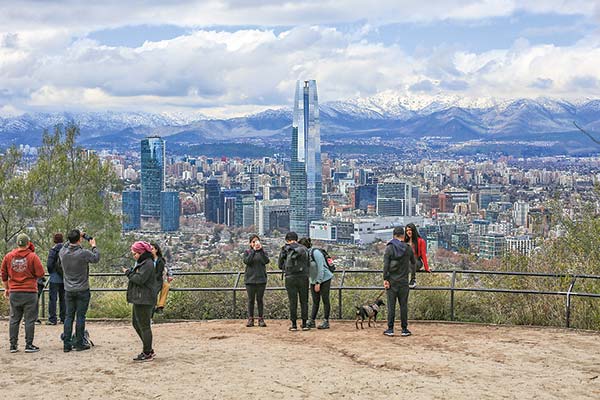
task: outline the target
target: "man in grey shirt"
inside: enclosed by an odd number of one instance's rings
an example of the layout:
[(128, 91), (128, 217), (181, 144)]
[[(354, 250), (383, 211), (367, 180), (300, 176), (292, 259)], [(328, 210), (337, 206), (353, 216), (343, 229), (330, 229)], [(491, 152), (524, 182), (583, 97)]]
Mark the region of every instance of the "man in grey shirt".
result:
[[(64, 282), (66, 306), (66, 316), (64, 324), (64, 352), (70, 352), (73, 348), (77, 351), (88, 350), (90, 347), (88, 343), (84, 343), (85, 321), (86, 315), (90, 300), (89, 275), (89, 263), (96, 263), (101, 259), (94, 239), (76, 229), (69, 231), (68, 237), (69, 243), (60, 250), (59, 255), (64, 274)], [(83, 249), (81, 245), (82, 238), (88, 240), (92, 250)], [(73, 343), (72, 335), (73, 323), (76, 315), (76, 322), (75, 339)]]

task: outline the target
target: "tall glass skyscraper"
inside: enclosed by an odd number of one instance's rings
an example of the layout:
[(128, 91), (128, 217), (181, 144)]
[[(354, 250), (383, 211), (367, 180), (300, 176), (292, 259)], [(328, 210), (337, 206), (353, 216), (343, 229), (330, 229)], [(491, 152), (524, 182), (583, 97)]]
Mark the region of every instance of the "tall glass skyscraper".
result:
[(205, 188), (205, 213), (206, 221), (217, 223), (221, 223), (223, 221), (219, 218), (220, 210), (220, 186), (219, 182), (215, 176), (213, 176), (208, 179), (204, 186)]
[(315, 79), (307, 81), (297, 81), (295, 96), (292, 131), (292, 145), (290, 175), (290, 229), (296, 232), (300, 237), (309, 235), (309, 222), (322, 219), (322, 175), (319, 114), (317, 88)]
[(165, 190), (165, 141), (160, 137), (156, 136), (146, 138), (141, 141), (141, 210), (142, 216), (160, 217), (160, 201), (161, 191)]
[(122, 212), (123, 216), (122, 225), (124, 231), (139, 230), (141, 226), (140, 191), (122, 191)]
[(160, 220), (161, 230), (166, 232), (179, 230), (180, 209), (181, 209), (179, 196), (179, 192), (174, 190), (168, 190), (160, 192), (161, 210)]

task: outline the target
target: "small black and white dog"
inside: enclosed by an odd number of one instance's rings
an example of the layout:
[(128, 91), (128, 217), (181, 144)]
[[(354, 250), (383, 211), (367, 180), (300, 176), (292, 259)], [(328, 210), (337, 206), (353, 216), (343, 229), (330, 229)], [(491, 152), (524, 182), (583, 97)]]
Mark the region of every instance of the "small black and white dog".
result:
[(363, 323), (366, 318), (368, 318), (368, 326), (371, 327), (371, 319), (376, 327), (376, 321), (377, 315), (381, 306), (385, 305), (382, 299), (378, 299), (375, 303), (370, 305), (356, 306), (357, 311), (356, 312), (356, 322), (355, 320), (356, 329), (359, 329), (358, 326), (360, 320), (361, 329), (363, 329)]

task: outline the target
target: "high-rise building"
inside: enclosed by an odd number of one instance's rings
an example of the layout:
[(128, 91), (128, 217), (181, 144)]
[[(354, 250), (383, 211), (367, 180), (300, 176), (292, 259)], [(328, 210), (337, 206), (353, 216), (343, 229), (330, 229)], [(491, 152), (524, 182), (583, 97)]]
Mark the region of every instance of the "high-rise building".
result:
[(255, 194), (248, 190), (246, 191), (239, 191), (236, 196), (235, 209), (235, 226), (242, 227), (248, 227), (254, 225), (254, 212)]
[(369, 205), (375, 206), (377, 203), (377, 185), (373, 184), (367, 184), (355, 187), (355, 208), (360, 210), (366, 211)]
[(160, 221), (161, 231), (169, 232), (170, 231), (177, 231), (179, 228), (180, 211), (181, 207), (178, 191), (170, 190), (165, 190), (160, 193), (161, 205)]
[(205, 185), (205, 213), (206, 221), (217, 223), (221, 222), (220, 221), (219, 217), (220, 199), (220, 186), (219, 182), (215, 176), (211, 176), (208, 180)]
[(160, 216), (160, 199), (161, 193), (165, 188), (165, 141), (160, 137), (156, 136), (144, 138), (141, 142), (141, 212), (142, 216), (156, 217)]
[(254, 224), (259, 235), (263, 235), (268, 234), (275, 230), (279, 231), (281, 233), (285, 233), (289, 231), (290, 215), (290, 203), (289, 199), (283, 199), (281, 200), (260, 200), (256, 202)]
[(224, 224), (228, 226), (235, 226), (235, 210), (237, 194), (241, 191), (238, 189), (223, 189), (220, 191), (219, 212), (219, 223)]
[(414, 201), (412, 197), (412, 185), (411, 183), (395, 179), (389, 179), (382, 183), (377, 183), (377, 214), (382, 217), (393, 216), (413, 216), (414, 207), (413, 205)]
[(523, 227), (527, 225), (527, 219), (529, 211), (529, 203), (522, 201), (516, 201), (513, 206), (513, 218), (514, 222), (517, 227)]
[(308, 236), (310, 221), (322, 220), (322, 175), (319, 113), (316, 80), (297, 81), (294, 105), (292, 132), (292, 150), (290, 170), (290, 204), (291, 208), (290, 221), (290, 229), (300, 236)]
[(122, 212), (123, 216), (122, 225), (124, 231), (137, 230), (141, 228), (141, 200), (140, 191), (130, 191), (122, 191)]
[(479, 257), (481, 258), (488, 259), (499, 258), (503, 256), (505, 252), (506, 240), (504, 234), (491, 232), (480, 237), (479, 252)]

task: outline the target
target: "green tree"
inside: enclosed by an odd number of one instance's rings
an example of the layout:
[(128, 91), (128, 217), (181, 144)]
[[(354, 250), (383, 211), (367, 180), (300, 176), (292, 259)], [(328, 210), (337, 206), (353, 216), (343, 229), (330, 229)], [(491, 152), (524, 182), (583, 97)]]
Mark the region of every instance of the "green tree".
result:
[(19, 233), (26, 231), (26, 229), (33, 221), (35, 216), (33, 204), (33, 194), (21, 153), (13, 146), (8, 149), (0, 158), (0, 251), (4, 254), (11, 248), (11, 244)]
[(51, 246), (52, 235), (56, 232), (68, 233), (73, 228), (83, 229), (96, 238), (102, 254), (101, 265), (107, 266), (120, 261), (116, 259), (126, 252), (126, 244), (121, 238), (121, 229), (119, 215), (115, 211), (116, 198), (121, 190), (121, 184), (108, 163), (103, 163), (94, 152), (87, 151), (76, 144), (76, 140), (80, 133), (79, 128), (73, 124), (64, 128), (58, 125), (52, 133), (45, 131), (43, 135), (43, 143), (38, 153), (38, 160), (28, 174), (28, 186), (34, 190), (30, 195), (35, 199), (34, 204), (36, 218), (32, 235), (35, 243), (46, 249)]

